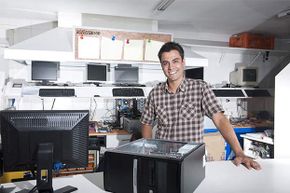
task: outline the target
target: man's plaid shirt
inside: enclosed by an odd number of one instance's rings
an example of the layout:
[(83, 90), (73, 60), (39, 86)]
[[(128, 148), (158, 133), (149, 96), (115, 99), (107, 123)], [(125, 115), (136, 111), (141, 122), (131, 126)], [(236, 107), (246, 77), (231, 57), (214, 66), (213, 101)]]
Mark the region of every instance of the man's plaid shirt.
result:
[(184, 79), (178, 88), (176, 93), (170, 93), (166, 82), (160, 84), (153, 88), (148, 97), (145, 104), (144, 111), (141, 118), (141, 122), (144, 124), (152, 125), (155, 119), (157, 119), (157, 125), (156, 138), (161, 139), (190, 142), (203, 142), (203, 130), (204, 114), (210, 118), (217, 112), (223, 112), (223, 108), (219, 104), (213, 92), (207, 83), (201, 80)]

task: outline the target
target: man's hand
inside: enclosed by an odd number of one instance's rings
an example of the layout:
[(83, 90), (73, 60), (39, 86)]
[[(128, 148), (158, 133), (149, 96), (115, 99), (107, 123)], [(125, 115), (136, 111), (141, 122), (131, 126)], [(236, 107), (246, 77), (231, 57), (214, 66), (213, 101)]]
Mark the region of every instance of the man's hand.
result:
[(254, 168), (256, 170), (260, 170), (261, 168), (260, 164), (252, 159), (253, 158), (248, 157), (243, 154), (241, 155), (237, 155), (234, 160), (233, 162), (236, 166), (240, 166), (238, 165), (242, 164), (248, 169)]

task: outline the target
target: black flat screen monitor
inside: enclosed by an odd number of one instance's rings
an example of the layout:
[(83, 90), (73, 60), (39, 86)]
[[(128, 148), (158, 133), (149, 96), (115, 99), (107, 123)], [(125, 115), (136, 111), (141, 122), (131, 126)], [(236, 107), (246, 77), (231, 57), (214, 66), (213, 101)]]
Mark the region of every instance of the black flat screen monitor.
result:
[(50, 81), (56, 81), (57, 79), (57, 74), (58, 70), (59, 62), (43, 61), (32, 61), (31, 66), (31, 79), (34, 80), (39, 80), (43, 82), (44, 84)]
[(139, 68), (137, 67), (126, 67), (118, 66), (114, 68), (115, 74), (114, 72), (115, 82), (117, 83), (138, 83), (139, 79)]
[(107, 67), (108, 66), (104, 65), (88, 64), (87, 67), (87, 80), (90, 81), (107, 81)]
[[(34, 173), (36, 169), (37, 187), (38, 191), (52, 191), (52, 171), (53, 165), (57, 163), (60, 164), (66, 168), (87, 167), (88, 161), (88, 128), (89, 112), (85, 110), (55, 110), (51, 111), (29, 110), (16, 110), (12, 111), (0, 111), (0, 121), (3, 153), (4, 169), (5, 172), (14, 171), (21, 171), (30, 170)], [(47, 176), (43, 179), (41, 170), (47, 170)]]
[(195, 79), (199, 79), (203, 80), (204, 78), (204, 68), (202, 67), (199, 67), (197, 68), (186, 69), (185, 72), (185, 76), (186, 78)]

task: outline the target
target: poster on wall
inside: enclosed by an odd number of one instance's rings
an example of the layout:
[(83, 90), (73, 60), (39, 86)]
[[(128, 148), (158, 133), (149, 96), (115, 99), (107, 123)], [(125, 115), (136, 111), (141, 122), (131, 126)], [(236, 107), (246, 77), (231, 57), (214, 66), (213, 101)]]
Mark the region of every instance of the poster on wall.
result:
[(79, 41), (78, 48), (78, 57), (84, 59), (99, 59), (100, 57), (100, 42), (99, 37), (78, 37), (78, 43)]
[(105, 37), (102, 37), (101, 40), (101, 59), (106, 60), (121, 60), (122, 58), (123, 41), (118, 39), (114, 39)]
[(76, 28), (74, 33), (75, 37), (74, 47), (75, 59), (86, 60), (112, 61), (132, 61), (141, 62), (160, 63), (157, 55), (160, 48), (164, 43), (172, 40), (172, 34), (156, 33), (150, 33), (131, 31), (112, 30), (106, 29), (96, 29), (80, 28)]
[(100, 59), (100, 32), (96, 31), (89, 30), (83, 29), (77, 29), (76, 32), (75, 37), (76, 35), (75, 41), (76, 41), (75, 45), (76, 47), (75, 51), (75, 55), (77, 59)]
[(145, 42), (145, 56), (144, 60), (149, 61), (154, 61), (158, 62), (158, 60), (159, 62), (158, 53), (160, 49), (164, 43), (164, 42), (153, 40), (147, 39)]
[(144, 48), (143, 50), (144, 44), (144, 40), (136, 40), (126, 39), (124, 43), (124, 55), (123, 59), (126, 60), (131, 60), (142, 61), (143, 59), (143, 54)]

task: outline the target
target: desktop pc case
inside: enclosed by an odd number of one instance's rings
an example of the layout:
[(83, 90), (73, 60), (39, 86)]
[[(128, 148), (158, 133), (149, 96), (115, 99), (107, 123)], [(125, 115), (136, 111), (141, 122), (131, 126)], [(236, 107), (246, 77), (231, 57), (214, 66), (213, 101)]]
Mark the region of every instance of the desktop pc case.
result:
[(105, 161), (104, 174), (104, 187), (106, 191), (118, 193), (192, 193), (205, 177), (205, 147), (204, 143), (189, 143), (152, 139), (140, 139), (107, 151), (106, 150), (104, 157)]

